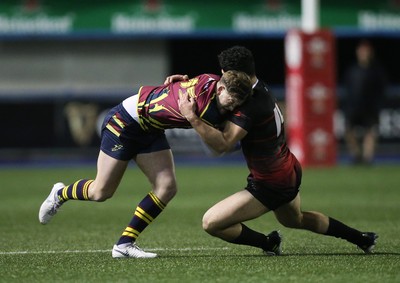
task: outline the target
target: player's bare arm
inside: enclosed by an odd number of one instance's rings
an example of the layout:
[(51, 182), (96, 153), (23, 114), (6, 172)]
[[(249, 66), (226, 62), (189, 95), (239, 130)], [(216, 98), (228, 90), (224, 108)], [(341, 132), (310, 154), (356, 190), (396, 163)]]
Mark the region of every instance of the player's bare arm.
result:
[(237, 144), (247, 133), (247, 131), (227, 120), (224, 130), (222, 132), (205, 123), (197, 116), (195, 112), (196, 108), (196, 104), (194, 99), (189, 97), (187, 93), (181, 93), (178, 103), (181, 114), (187, 119), (195, 130), (199, 135), (204, 142), (216, 153), (220, 155), (231, 151)]

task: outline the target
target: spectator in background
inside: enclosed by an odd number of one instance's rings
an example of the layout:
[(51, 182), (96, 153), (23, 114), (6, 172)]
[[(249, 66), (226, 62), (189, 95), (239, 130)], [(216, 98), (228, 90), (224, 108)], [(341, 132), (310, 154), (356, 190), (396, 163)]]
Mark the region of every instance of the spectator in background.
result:
[(379, 114), (384, 100), (386, 81), (384, 71), (374, 58), (374, 49), (370, 42), (363, 40), (358, 45), (356, 49), (357, 62), (347, 70), (345, 76), (345, 103), (344, 107), (346, 123), (345, 140), (354, 164), (371, 164), (374, 158), (378, 135)]

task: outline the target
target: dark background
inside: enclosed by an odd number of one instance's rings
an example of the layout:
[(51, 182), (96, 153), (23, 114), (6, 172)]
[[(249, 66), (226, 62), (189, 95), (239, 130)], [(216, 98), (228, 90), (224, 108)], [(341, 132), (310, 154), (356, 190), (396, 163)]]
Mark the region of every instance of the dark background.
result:
[[(182, 73), (192, 76), (205, 72), (214, 73), (220, 73), (216, 55), (226, 48), (236, 45), (244, 45), (252, 51), (256, 59), (256, 66), (258, 77), (268, 83), (279, 100), (284, 100), (285, 65), (284, 60), (284, 41), (283, 37), (271, 38), (235, 38), (224, 37), (220, 38), (172, 38), (167, 40), (169, 64), (169, 74)], [(68, 125), (63, 112), (63, 108), (68, 101), (68, 94), (51, 98), (45, 97), (39, 93), (36, 99), (1, 99), (0, 104), (0, 112), (3, 119), (2, 128), (2, 137), (0, 141), (0, 148), (25, 148), (76, 147), (68, 129)], [(340, 89), (341, 81), (344, 71), (355, 59), (355, 48), (360, 39), (367, 39), (375, 46), (376, 56), (386, 70), (389, 84), (388, 99), (385, 105), (394, 109), (400, 109), (400, 78), (398, 65), (400, 61), (400, 37), (388, 36), (384, 37), (376, 36), (363, 37), (357, 36), (353, 37), (336, 37), (336, 67), (338, 107), (341, 106)], [(120, 102), (123, 98), (110, 93), (110, 97), (115, 97), (109, 101), (99, 100), (94, 92), (92, 96), (87, 96), (83, 102), (95, 102), (99, 104), (101, 109), (106, 109)], [(94, 136), (91, 146), (98, 146), (98, 137)], [(399, 137), (395, 138), (388, 141), (398, 143)], [(130, 39), (125, 38), (116, 40), (129, 41)]]
[[(256, 60), (257, 73), (260, 78), (271, 85), (283, 85), (285, 78), (284, 49), (284, 43), (283, 39), (254, 38), (236, 39), (223, 38), (221, 39), (180, 39), (172, 40), (169, 45), (169, 49), (171, 61), (171, 71), (180, 73), (184, 72), (191, 75), (195, 75), (206, 71), (213, 72), (218, 68), (218, 64), (216, 55), (224, 49), (236, 45), (242, 45), (252, 50)], [(395, 85), (400, 83), (399, 67), (400, 59), (400, 38), (394, 37), (373, 37), (345, 37), (336, 39), (337, 78), (340, 82), (344, 71), (349, 64), (355, 60), (355, 48), (358, 42), (363, 39), (369, 40), (375, 48), (375, 54), (378, 59), (386, 69), (389, 83)]]

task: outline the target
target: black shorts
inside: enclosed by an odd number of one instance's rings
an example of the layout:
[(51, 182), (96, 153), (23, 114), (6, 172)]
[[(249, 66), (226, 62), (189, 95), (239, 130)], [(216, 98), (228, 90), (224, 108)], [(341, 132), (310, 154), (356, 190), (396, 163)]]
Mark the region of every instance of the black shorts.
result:
[(126, 161), (130, 160), (138, 154), (154, 152), (171, 148), (163, 131), (155, 132), (147, 132), (142, 129), (137, 121), (133, 119), (120, 103), (119, 105), (111, 109), (104, 120), (102, 127), (101, 142), (101, 150), (108, 155), (118, 160), (122, 160)]
[(269, 209), (274, 210), (287, 203), (293, 200), (298, 194), (301, 182), (302, 174), (302, 170), (300, 165), (297, 161), (293, 169), (296, 175), (296, 186), (284, 188), (280, 187), (275, 187), (255, 180), (251, 178), (248, 178), (248, 183), (245, 189), (250, 192), (253, 196)]

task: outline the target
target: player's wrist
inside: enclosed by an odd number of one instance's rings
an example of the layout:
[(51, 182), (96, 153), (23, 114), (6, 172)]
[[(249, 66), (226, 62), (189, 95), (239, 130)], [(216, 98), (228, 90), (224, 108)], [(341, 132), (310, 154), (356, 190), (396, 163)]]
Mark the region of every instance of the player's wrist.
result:
[(185, 116), (185, 117), (191, 124), (197, 122), (195, 121), (199, 118), (198, 117), (195, 113), (191, 113), (186, 115)]

